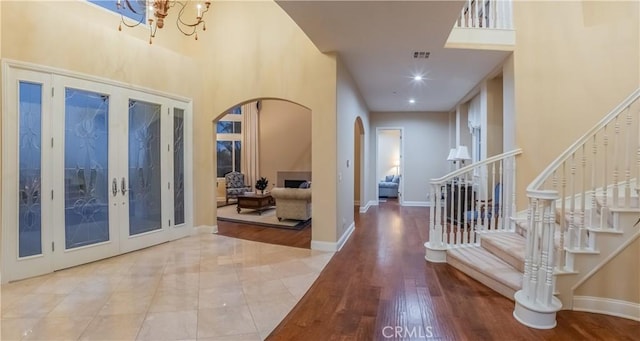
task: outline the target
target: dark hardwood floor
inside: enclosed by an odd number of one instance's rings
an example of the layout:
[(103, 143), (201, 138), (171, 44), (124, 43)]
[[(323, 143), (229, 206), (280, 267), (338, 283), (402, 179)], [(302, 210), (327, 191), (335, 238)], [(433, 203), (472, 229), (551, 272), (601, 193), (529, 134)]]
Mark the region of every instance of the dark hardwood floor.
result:
[(270, 340), (451, 340), (640, 340), (640, 322), (603, 315), (562, 310), (557, 317), (558, 327), (551, 330), (535, 330), (520, 324), (512, 316), (514, 303), (446, 264), (427, 263), (424, 259), (424, 243), (427, 239), (428, 208), (401, 207), (394, 201), (389, 201), (362, 214), (356, 213), (356, 229), (342, 250), (335, 255), (307, 293), (268, 338)]
[(218, 234), (230, 237), (254, 241), (309, 249), (311, 240), (311, 223), (300, 230), (286, 229), (228, 222), (218, 220)]

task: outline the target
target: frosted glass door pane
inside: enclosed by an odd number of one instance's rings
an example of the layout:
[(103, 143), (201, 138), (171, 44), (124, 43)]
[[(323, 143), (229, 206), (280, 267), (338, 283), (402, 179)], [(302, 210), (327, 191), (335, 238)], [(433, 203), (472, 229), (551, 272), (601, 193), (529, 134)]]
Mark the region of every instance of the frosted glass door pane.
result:
[(67, 249), (103, 242), (109, 240), (109, 208), (108, 204), (110, 185), (108, 177), (108, 117), (109, 97), (101, 94), (66, 87), (65, 96), (65, 155), (64, 159), (65, 197), (65, 245)]
[(42, 85), (20, 81), (19, 86), (19, 195), (19, 222), (18, 231), (19, 257), (37, 255), (42, 253), (41, 222), (41, 148), (42, 132), (41, 128), (42, 108)]
[(161, 130), (160, 121), (160, 115), (161, 105), (143, 102), (130, 99), (129, 104), (129, 218), (129, 234), (134, 235), (155, 230), (162, 228), (161, 219), (161, 197), (160, 134)]
[(175, 108), (174, 111), (174, 125), (173, 129), (174, 145), (174, 213), (175, 225), (183, 224), (185, 220), (184, 191), (184, 131), (183, 127), (184, 123), (184, 110)]

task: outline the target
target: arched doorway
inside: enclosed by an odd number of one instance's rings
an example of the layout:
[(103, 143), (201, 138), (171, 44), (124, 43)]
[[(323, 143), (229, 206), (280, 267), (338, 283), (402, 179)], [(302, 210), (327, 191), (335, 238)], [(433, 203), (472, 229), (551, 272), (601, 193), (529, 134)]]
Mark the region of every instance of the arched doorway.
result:
[[(237, 105), (217, 116), (214, 121), (213, 138), (215, 158), (214, 180), (216, 184), (216, 204), (218, 221), (244, 222), (248, 225), (283, 227), (286, 234), (286, 229), (298, 231), (310, 226), (311, 208), (311, 190), (308, 191), (308, 219), (279, 216), (281, 212), (276, 214), (276, 194), (272, 192), (274, 188), (299, 186), (312, 181), (311, 172), (311, 110), (298, 104), (278, 99), (254, 99)], [(230, 172), (241, 173), (245, 189), (240, 189), (241, 195), (229, 195), (228, 182), (224, 176)], [(247, 195), (270, 196), (274, 197), (255, 204), (259, 207), (252, 206), (258, 199), (250, 198), (255, 202), (247, 205)], [(256, 186), (256, 182), (263, 178), (269, 181), (264, 191), (259, 190), (260, 186)], [(308, 236), (310, 246), (310, 232)], [(244, 236), (233, 235), (240, 238)]]

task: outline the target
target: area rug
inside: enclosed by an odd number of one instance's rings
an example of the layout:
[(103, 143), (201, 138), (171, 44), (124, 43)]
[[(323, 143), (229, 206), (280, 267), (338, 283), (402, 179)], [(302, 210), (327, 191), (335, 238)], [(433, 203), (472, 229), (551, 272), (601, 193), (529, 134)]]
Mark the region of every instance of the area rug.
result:
[(292, 220), (284, 219), (280, 221), (277, 218), (275, 214), (275, 207), (273, 207), (264, 211), (260, 214), (256, 211), (249, 209), (242, 209), (240, 213), (237, 213), (236, 204), (217, 208), (217, 216), (218, 220), (264, 226), (289, 229), (302, 229), (310, 223), (311, 219), (304, 221)]

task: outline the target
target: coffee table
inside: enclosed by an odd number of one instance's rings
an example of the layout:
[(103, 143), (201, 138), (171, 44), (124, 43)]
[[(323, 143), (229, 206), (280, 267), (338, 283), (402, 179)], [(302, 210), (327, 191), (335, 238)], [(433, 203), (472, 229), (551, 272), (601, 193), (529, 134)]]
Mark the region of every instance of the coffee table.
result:
[(275, 205), (275, 199), (269, 194), (263, 194), (247, 193), (242, 195), (238, 195), (237, 200), (237, 212), (240, 213), (242, 208), (251, 209), (256, 210), (260, 216), (263, 210), (264, 211)]

